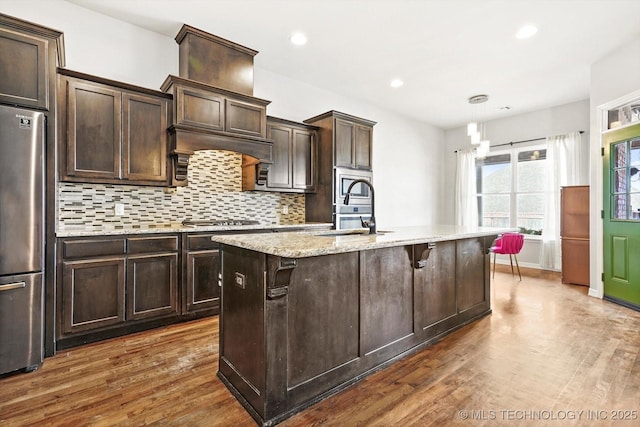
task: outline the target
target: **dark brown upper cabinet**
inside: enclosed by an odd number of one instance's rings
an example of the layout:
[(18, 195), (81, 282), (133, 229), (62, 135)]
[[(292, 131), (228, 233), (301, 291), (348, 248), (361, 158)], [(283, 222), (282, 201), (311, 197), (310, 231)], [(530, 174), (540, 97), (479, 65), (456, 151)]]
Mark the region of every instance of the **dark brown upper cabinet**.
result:
[(364, 125), (351, 121), (335, 118), (335, 165), (338, 166), (371, 170), (372, 168), (371, 156), (372, 140), (372, 127), (368, 125)]
[(267, 139), (273, 141), (273, 162), (270, 166), (265, 185), (256, 183), (256, 160), (246, 156), (243, 159), (243, 190), (252, 190), (286, 192), (314, 192), (316, 187), (317, 133), (316, 127), (274, 117), (267, 117)]
[[(176, 105), (172, 123), (174, 128), (180, 129), (187, 128), (194, 128), (230, 137), (247, 136), (260, 139), (264, 139), (266, 135), (266, 106), (271, 102), (265, 100), (215, 87), (202, 83), (175, 76), (169, 76), (162, 85), (162, 90), (173, 95)], [(195, 147), (198, 149), (207, 147)]]
[(50, 78), (54, 71), (57, 61), (60, 66), (64, 66), (63, 33), (5, 15), (0, 14), (0, 102), (30, 108), (48, 110), (50, 94), (53, 90), (50, 86), (54, 79)]
[(335, 111), (328, 112), (304, 121), (308, 123), (320, 127), (322, 137), (321, 162), (327, 166), (328, 173), (333, 173), (329, 170), (334, 166), (368, 170), (372, 170), (372, 138), (375, 122), (346, 114)]
[(334, 191), (335, 185), (335, 167), (342, 167), (366, 170), (371, 170), (372, 133), (375, 122), (333, 110), (303, 121), (317, 127), (319, 138), (317, 162), (317, 188), (315, 192), (307, 195), (305, 214), (306, 221), (313, 222), (333, 222), (335, 211), (335, 196)]
[(61, 180), (66, 181), (147, 185), (167, 185), (167, 170), (168, 118), (171, 98), (165, 94), (66, 70), (59, 70), (60, 135), (61, 147)]
[(253, 58), (259, 52), (188, 25), (183, 25), (175, 39), (179, 46), (179, 76), (187, 79), (200, 82), (246, 95), (253, 96)]
[(123, 179), (133, 181), (151, 181), (166, 182), (167, 176), (167, 121), (168, 99), (124, 92), (122, 96), (123, 122), (123, 131), (122, 138), (123, 156), (122, 169)]

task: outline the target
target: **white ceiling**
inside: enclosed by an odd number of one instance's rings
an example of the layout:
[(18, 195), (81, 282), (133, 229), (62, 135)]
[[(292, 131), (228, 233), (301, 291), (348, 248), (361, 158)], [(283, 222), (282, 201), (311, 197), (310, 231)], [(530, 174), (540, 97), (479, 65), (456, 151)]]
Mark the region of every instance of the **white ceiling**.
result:
[[(470, 119), (472, 109), (467, 100), (472, 95), (487, 93), (491, 98), (483, 107), (483, 119), (504, 117), (589, 98), (590, 65), (616, 48), (640, 36), (640, 0), (68, 0), (73, 3), (173, 38), (184, 23), (259, 51), (254, 61), (256, 66), (347, 96), (366, 101), (409, 117), (447, 129), (459, 126)], [(513, 35), (523, 24), (535, 24), (540, 30), (530, 39), (518, 40)], [(292, 46), (288, 40), (292, 31), (303, 31), (310, 41), (303, 47)], [(388, 85), (392, 78), (404, 79), (404, 86), (394, 90)]]

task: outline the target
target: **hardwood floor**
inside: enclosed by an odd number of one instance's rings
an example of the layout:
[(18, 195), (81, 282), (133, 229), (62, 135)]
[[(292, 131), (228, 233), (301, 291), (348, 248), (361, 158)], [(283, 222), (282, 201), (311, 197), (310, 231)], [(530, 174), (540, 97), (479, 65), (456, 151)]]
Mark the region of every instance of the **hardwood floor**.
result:
[[(347, 389), (284, 421), (281, 426), (378, 426), (503, 425), (513, 423), (520, 425), (640, 425), (640, 313), (586, 295), (587, 287), (561, 284), (558, 275), (523, 276), (521, 283), (509, 273), (497, 272), (492, 289), (492, 314), (451, 334), (434, 345), (368, 377)], [(13, 375), (0, 379), (0, 426), (42, 425), (53, 426), (169, 425), (174, 426), (251, 426), (255, 423), (217, 378), (218, 319), (212, 318), (150, 331), (63, 351), (48, 359), (38, 371)], [(621, 416), (634, 419), (617, 422)]]

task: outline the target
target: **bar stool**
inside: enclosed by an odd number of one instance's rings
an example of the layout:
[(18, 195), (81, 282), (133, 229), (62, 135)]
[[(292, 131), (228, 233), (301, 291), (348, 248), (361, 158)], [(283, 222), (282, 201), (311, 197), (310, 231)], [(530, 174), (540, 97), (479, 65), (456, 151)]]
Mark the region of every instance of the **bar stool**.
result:
[(508, 254), (510, 259), (512, 275), (514, 275), (512, 255), (515, 259), (520, 281), (522, 280), (516, 255), (521, 251), (524, 243), (524, 238), (523, 234), (515, 232), (509, 232), (503, 234), (497, 238), (491, 250), (494, 254), (493, 278), (495, 274), (496, 254)]

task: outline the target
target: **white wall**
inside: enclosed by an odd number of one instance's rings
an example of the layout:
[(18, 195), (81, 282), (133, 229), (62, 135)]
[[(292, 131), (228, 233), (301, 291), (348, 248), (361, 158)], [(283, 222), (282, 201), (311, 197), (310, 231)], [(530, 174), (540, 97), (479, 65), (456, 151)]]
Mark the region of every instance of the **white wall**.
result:
[[(580, 101), (491, 121), (486, 122), (486, 134), (493, 146), (510, 142), (539, 138), (567, 133), (573, 131), (586, 131), (582, 136), (582, 142), (587, 146), (589, 139), (589, 100)], [(454, 150), (471, 146), (465, 126), (445, 131), (445, 138), (445, 196), (442, 200), (444, 207), (444, 217), (453, 223), (454, 217), (454, 196), (456, 160)], [(521, 265), (540, 269), (540, 241), (533, 237), (526, 240), (522, 253), (518, 258), (522, 261)], [(585, 159), (584, 169), (585, 173), (584, 179), (586, 184), (588, 180), (588, 159)], [(519, 145), (520, 147), (531, 145), (544, 144), (544, 140)], [(497, 149), (510, 147), (497, 147)]]
[(268, 115), (300, 121), (331, 110), (336, 110), (375, 121), (373, 140), (373, 159), (374, 181), (376, 193), (376, 216), (380, 228), (392, 226), (435, 224), (441, 221), (439, 207), (441, 180), (443, 131), (430, 125), (410, 120), (391, 112), (267, 71), (258, 67), (255, 71), (255, 86), (254, 95), (272, 101), (268, 108)]
[[(440, 209), (442, 181), (442, 152), (444, 132), (436, 127), (405, 118), (389, 111), (261, 69), (256, 68), (254, 75), (255, 83), (255, 96), (273, 101), (266, 110), (269, 115), (299, 121), (333, 109), (375, 121), (373, 155), (374, 181), (376, 189), (376, 215), (380, 227), (437, 223), (443, 220)], [(67, 63), (66, 68), (154, 89), (158, 89), (168, 74), (178, 75), (178, 47), (173, 38), (164, 36), (59, 0), (0, 0), (0, 12), (47, 26), (64, 32)]]
[[(603, 284), (601, 280), (601, 275), (603, 271), (603, 223), (599, 213), (603, 208), (603, 192), (602, 159), (600, 155), (602, 126), (599, 107), (608, 104), (615, 104), (617, 100), (630, 96), (640, 98), (640, 37), (615, 50), (605, 57), (594, 63), (591, 68), (590, 100), (591, 132), (590, 148), (591, 152), (591, 168), (590, 172), (591, 182), (590, 196), (591, 212), (590, 230), (591, 242), (590, 250), (591, 280), (590, 295), (601, 298), (603, 294)], [(616, 105), (610, 105), (605, 108), (612, 108)]]

